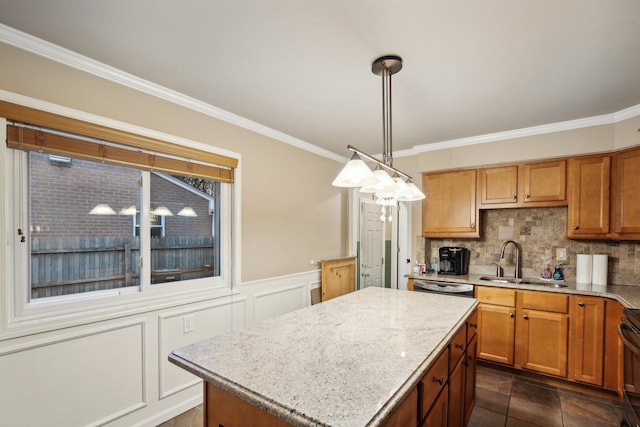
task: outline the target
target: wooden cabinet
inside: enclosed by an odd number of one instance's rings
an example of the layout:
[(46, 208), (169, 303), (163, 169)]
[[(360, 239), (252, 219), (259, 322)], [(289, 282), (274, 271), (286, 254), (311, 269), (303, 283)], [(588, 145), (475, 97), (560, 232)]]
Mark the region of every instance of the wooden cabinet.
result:
[(569, 201), (567, 219), (567, 238), (605, 238), (609, 236), (610, 230), (610, 195), (611, 173), (611, 155), (597, 155), (595, 156), (586, 156), (570, 159), (568, 176), (569, 188)]
[(428, 237), (479, 237), (479, 212), (476, 203), (476, 170), (461, 170), (449, 172), (423, 174), (423, 191), (426, 197), (423, 201), (422, 208), (423, 236)]
[(616, 391), (621, 399), (622, 397), (622, 391), (623, 383), (622, 372), (623, 360), (622, 362), (624, 347), (618, 333), (618, 327), (623, 314), (623, 307), (619, 302), (610, 299), (606, 299), (605, 304), (604, 361), (604, 388), (610, 390)]
[(356, 290), (356, 257), (344, 257), (335, 259), (322, 261), (321, 276), (321, 299), (323, 302), (336, 297), (352, 292)]
[(570, 299), (570, 310), (571, 340), (570, 363), (571, 371), (568, 379), (576, 381), (602, 386), (603, 382), (605, 307), (605, 300), (598, 297), (572, 295)]
[(448, 395), (449, 404), (448, 407), (448, 419), (447, 423), (449, 427), (463, 427), (465, 423), (465, 370), (466, 357), (464, 357), (464, 352), (455, 360), (455, 364), (450, 367)]
[(391, 417), (384, 425), (384, 427), (413, 427), (417, 426), (417, 418), (416, 409), (418, 405), (418, 391), (415, 387), (395, 411)]
[(640, 179), (640, 148), (637, 147), (615, 153), (613, 158), (614, 162), (613, 167), (614, 174), (613, 191), (613, 219), (614, 231), (617, 237), (621, 239), (640, 239), (640, 186), (637, 184)]
[(445, 387), (447, 383), (449, 371), (448, 372), (449, 351), (448, 347), (438, 358), (433, 365), (423, 377), (420, 381), (418, 388), (420, 397), (418, 411), (420, 421), (424, 419), (430, 411), (434, 403)]
[(481, 208), (528, 207), (553, 206), (562, 206), (567, 204), (566, 193), (566, 159), (559, 160), (523, 163), (516, 165), (508, 165), (491, 167), (479, 169), (479, 203)]
[(502, 288), (476, 287), (476, 297), (480, 302), (478, 310), (478, 347), (477, 352), (478, 358), (512, 366), (514, 362), (515, 324), (515, 290)]
[(518, 369), (525, 369), (566, 378), (567, 374), (569, 325), (567, 295), (532, 291), (517, 291), (517, 309), (515, 362), (514, 366)]
[(438, 397), (435, 401), (431, 409), (422, 424), (419, 425), (422, 427), (448, 427), (448, 386), (446, 383), (442, 391)]
[(467, 345), (466, 359), (465, 364), (465, 380), (464, 403), (464, 425), (467, 425), (475, 406), (476, 396), (476, 376), (477, 360), (476, 356), (477, 352), (478, 335), (474, 334), (470, 339)]

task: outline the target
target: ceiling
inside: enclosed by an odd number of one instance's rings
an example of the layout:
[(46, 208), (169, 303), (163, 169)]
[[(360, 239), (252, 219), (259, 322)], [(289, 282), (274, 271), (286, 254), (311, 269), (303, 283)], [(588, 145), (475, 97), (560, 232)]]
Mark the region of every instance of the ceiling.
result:
[(341, 156), (348, 156), (348, 143), (372, 154), (382, 152), (382, 106), (381, 79), (370, 71), (373, 60), (388, 53), (402, 56), (405, 67), (393, 77), (393, 152), (463, 138), (615, 113), (640, 103), (640, 0), (454, 0), (183, 0), (55, 0), (0, 0), (1, 23), (262, 125)]

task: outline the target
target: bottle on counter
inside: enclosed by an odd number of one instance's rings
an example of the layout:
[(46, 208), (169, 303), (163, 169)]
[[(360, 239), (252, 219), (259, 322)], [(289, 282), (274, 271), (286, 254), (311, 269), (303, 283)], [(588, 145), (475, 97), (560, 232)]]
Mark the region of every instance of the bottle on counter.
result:
[(564, 276), (563, 272), (562, 265), (557, 265), (553, 274), (553, 279), (556, 280), (564, 280)]
[(552, 277), (552, 273), (550, 268), (547, 264), (547, 267), (541, 273), (541, 278), (546, 279), (551, 279)]

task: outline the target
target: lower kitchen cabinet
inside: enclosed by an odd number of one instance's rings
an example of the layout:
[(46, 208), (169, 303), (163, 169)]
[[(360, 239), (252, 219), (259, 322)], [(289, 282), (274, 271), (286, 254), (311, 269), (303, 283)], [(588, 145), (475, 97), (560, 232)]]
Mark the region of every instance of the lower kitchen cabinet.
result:
[(574, 295), (570, 298), (571, 338), (571, 352), (570, 362), (571, 368), (570, 379), (576, 381), (602, 386), (603, 382), (605, 309), (605, 300), (598, 297)]
[(418, 389), (414, 388), (396, 410), (388, 421), (384, 425), (384, 427), (416, 427), (417, 425), (416, 409), (418, 406)]
[(566, 378), (567, 372), (569, 318), (567, 314), (524, 309), (518, 311), (519, 317), (517, 321), (516, 344), (516, 360), (515, 367), (519, 369), (525, 369)]
[(515, 338), (515, 290), (502, 288), (476, 287), (476, 297), (480, 302), (478, 310), (478, 358), (508, 365), (513, 366), (514, 360)]
[(621, 350), (617, 329), (623, 309), (621, 304), (609, 298), (582, 295), (476, 286), (476, 296), (480, 301), (478, 312), (478, 359), (510, 366), (519, 369), (541, 373), (567, 379), (573, 382), (593, 385), (621, 393)]
[(434, 403), (427, 415), (424, 421), (420, 426), (423, 427), (448, 427), (448, 386), (446, 383), (442, 391)]
[(467, 348), (465, 366), (465, 376), (464, 399), (464, 426), (468, 423), (475, 405), (476, 399), (476, 387), (477, 351), (478, 335), (474, 334), (468, 343)]

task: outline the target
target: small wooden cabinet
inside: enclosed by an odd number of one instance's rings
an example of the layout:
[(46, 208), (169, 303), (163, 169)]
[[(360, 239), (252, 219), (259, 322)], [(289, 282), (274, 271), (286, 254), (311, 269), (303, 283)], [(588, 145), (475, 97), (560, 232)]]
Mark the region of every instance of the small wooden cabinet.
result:
[(513, 366), (514, 360), (515, 336), (515, 297), (516, 291), (512, 289), (484, 287), (476, 287), (476, 297), (480, 302), (478, 310), (478, 343), (477, 356), (482, 359)]
[(604, 238), (610, 236), (610, 213), (611, 155), (596, 155), (577, 157), (569, 160), (569, 201), (567, 219), (567, 238)]
[(462, 427), (467, 424), (475, 403), (476, 371), (477, 325), (477, 309), (453, 338), (449, 347), (449, 362), (448, 415), (447, 426), (452, 427)]
[(526, 369), (562, 377), (567, 377), (568, 342), (569, 332), (568, 295), (531, 291), (517, 291), (517, 308), (515, 362), (514, 367), (518, 369)]
[(417, 425), (416, 409), (418, 405), (418, 389), (414, 388), (395, 411), (389, 420), (384, 425), (384, 427), (416, 427)]
[(471, 170), (462, 170), (447, 172), (423, 174), (423, 191), (426, 196), (423, 200), (422, 209), (423, 237), (479, 237), (479, 211), (476, 202), (476, 169)]
[(573, 294), (570, 298), (570, 309), (571, 341), (570, 361), (571, 371), (568, 379), (576, 381), (602, 386), (603, 382), (605, 309), (605, 300), (601, 298)]
[(481, 208), (529, 207), (552, 206), (562, 206), (567, 204), (566, 193), (566, 159), (524, 163), (513, 165), (509, 165), (490, 167), (479, 169), (480, 182), (479, 189), (479, 203)]
[(640, 239), (640, 186), (637, 184), (640, 176), (640, 147), (637, 147), (615, 153), (613, 158), (614, 162), (613, 169), (614, 173), (613, 192), (613, 219), (614, 231), (617, 237), (621, 239)]

